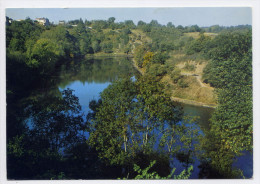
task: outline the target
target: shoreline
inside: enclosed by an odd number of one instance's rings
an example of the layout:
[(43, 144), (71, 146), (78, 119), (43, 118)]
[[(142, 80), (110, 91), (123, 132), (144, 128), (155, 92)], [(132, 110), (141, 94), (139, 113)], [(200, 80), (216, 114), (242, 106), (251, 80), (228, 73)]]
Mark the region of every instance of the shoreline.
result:
[(143, 71), (138, 67), (134, 58), (133, 58), (132, 62), (135, 69), (136, 68), (138, 72), (142, 75), (144, 75), (144, 71)]
[(207, 108), (212, 108), (214, 109), (218, 106), (215, 104), (209, 104), (205, 103), (192, 100), (179, 98), (177, 97), (171, 96), (171, 100), (175, 101), (176, 102), (182, 103), (194, 106), (204, 107)]
[(126, 57), (133, 58), (133, 55), (131, 54), (117, 53), (98, 53), (94, 54), (88, 54), (83, 57), (87, 58), (102, 57)]

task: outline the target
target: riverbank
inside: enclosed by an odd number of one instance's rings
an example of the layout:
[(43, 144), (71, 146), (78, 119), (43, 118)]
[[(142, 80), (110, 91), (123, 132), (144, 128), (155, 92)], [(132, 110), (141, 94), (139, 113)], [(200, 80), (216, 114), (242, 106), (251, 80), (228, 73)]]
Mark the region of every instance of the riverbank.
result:
[[(211, 108), (216, 108), (217, 106), (216, 104), (206, 103), (193, 100), (180, 98), (179, 97), (171, 96), (171, 99), (174, 101), (187, 104), (189, 105), (198, 106), (206, 107)], [(145, 71), (145, 70), (138, 67), (135, 60), (133, 58), (133, 64), (134, 66), (140, 74), (144, 75)]]
[(132, 54), (120, 53), (105, 53), (101, 52), (99, 53), (89, 54), (85, 55), (85, 58), (101, 57), (131, 57), (132, 59), (133, 55)]
[(174, 101), (190, 105), (204, 107), (211, 108), (215, 108), (218, 106), (215, 104), (207, 104), (205, 103), (192, 100), (184, 99), (172, 96), (171, 95), (171, 99)]
[(144, 69), (139, 68), (136, 63), (135, 59), (131, 60), (133, 61), (133, 65), (138, 72), (143, 75), (144, 75), (145, 72)]

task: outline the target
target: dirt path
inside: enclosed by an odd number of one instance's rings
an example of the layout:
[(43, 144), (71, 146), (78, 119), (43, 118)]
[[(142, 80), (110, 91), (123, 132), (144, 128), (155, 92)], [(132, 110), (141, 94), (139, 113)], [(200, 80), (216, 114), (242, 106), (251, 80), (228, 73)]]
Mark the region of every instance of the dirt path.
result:
[[(190, 76), (195, 77), (198, 82), (200, 86), (201, 87), (205, 87), (211, 89), (211, 90), (215, 89), (208, 84), (204, 83), (203, 84), (202, 77), (203, 71), (207, 63), (201, 63), (199, 64), (194, 61), (188, 61), (186, 62), (180, 63), (176, 66), (180, 69), (181, 69), (181, 75), (188, 76)], [(195, 67), (197, 68), (193, 71), (188, 71), (184, 70), (184, 68), (187, 63), (190, 64), (197, 66)]]

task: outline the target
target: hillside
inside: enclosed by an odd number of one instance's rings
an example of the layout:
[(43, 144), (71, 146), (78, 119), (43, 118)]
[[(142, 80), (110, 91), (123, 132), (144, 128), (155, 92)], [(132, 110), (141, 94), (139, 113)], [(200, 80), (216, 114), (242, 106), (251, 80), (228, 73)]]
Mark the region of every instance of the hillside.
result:
[[(162, 77), (161, 81), (166, 83), (167, 89), (171, 95), (173, 100), (185, 103), (202, 106), (216, 107), (216, 98), (214, 94), (214, 88), (207, 84), (203, 82), (202, 77), (204, 69), (208, 63), (208, 61), (198, 55), (187, 55), (183, 49), (178, 51), (173, 51), (169, 52), (169, 58), (165, 61), (164, 66), (167, 71)], [(137, 40), (132, 43), (136, 44), (145, 45), (145, 43), (151, 43), (152, 39), (146, 34), (140, 30), (131, 30), (134, 35), (142, 39)], [(200, 38), (200, 33), (196, 32), (191, 33), (186, 33), (179, 37), (175, 42), (180, 42), (180, 40), (186, 40), (191, 38), (198, 39)], [(143, 75), (148, 68), (143, 67), (138, 67), (139, 70)], [(210, 39), (214, 37), (218, 34), (212, 33), (204, 33), (204, 35), (209, 35)], [(158, 67), (157, 70), (161, 70)], [(132, 51), (135, 52), (135, 50)]]
[[(181, 81), (187, 86), (183, 87), (179, 84), (181, 83), (174, 83), (170, 76), (168, 75), (164, 76), (162, 80), (162, 81), (166, 81), (171, 86), (172, 98), (173, 100), (194, 105), (209, 106), (213, 107), (216, 106), (216, 102), (214, 92), (214, 88), (212, 87), (208, 84), (204, 83), (202, 79), (203, 71), (208, 62), (204, 61), (203, 63), (197, 63), (194, 61), (186, 61), (179, 63), (175, 66), (180, 70), (180, 75), (183, 80)], [(184, 68), (188, 65), (192, 65), (195, 69), (191, 71)]]

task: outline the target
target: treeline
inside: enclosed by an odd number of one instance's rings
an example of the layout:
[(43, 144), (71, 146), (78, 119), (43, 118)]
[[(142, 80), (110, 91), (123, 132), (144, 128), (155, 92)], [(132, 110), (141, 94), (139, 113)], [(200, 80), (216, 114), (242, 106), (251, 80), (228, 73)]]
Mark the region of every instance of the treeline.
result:
[[(249, 30), (240, 32), (237, 31), (219, 35), (212, 43), (216, 46), (208, 53), (211, 59), (204, 71), (204, 80), (217, 88), (218, 106), (211, 119), (211, 130), (208, 136), (209, 141), (205, 144), (207, 156), (211, 158), (210, 162), (213, 168), (218, 170), (223, 176), (228, 177), (236, 175), (238, 171), (232, 170), (233, 159), (237, 156), (243, 155), (247, 150), (252, 152), (253, 146), (253, 107), (252, 84), (252, 33), (250, 28)], [(217, 147), (212, 148), (213, 144)]]

